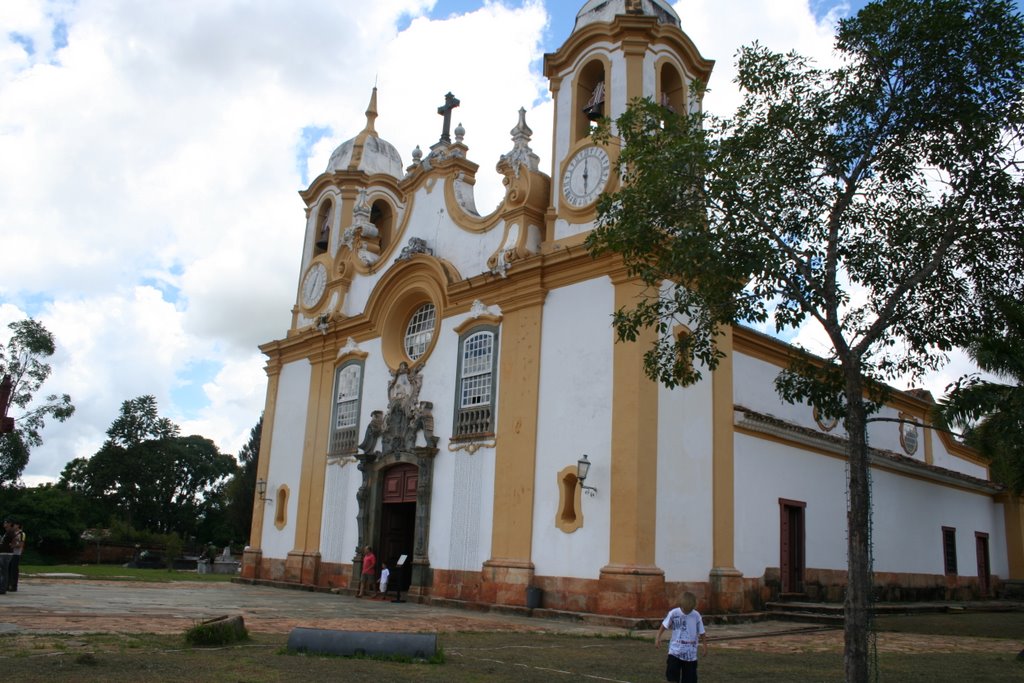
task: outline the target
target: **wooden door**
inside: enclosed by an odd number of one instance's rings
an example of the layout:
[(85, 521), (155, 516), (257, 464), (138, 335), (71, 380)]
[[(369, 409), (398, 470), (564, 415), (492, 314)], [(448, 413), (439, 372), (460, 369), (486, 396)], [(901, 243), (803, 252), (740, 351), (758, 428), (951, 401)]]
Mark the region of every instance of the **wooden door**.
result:
[(805, 531), (804, 514), (806, 503), (792, 500), (780, 499), (780, 576), (782, 593), (801, 593), (803, 589), (803, 576), (805, 560)]
[(990, 570), (988, 540), (988, 534), (979, 532), (976, 532), (976, 547), (979, 591), (982, 596), (988, 596), (990, 593)]
[[(400, 464), (386, 471), (383, 481), (383, 500), (378, 560), (387, 563), (391, 571), (392, 580), (391, 591), (400, 586), (405, 591), (411, 579), (411, 565), (414, 547), (418, 474), (418, 468), (410, 464)], [(406, 564), (401, 568), (396, 564), (401, 555), (406, 555)]]

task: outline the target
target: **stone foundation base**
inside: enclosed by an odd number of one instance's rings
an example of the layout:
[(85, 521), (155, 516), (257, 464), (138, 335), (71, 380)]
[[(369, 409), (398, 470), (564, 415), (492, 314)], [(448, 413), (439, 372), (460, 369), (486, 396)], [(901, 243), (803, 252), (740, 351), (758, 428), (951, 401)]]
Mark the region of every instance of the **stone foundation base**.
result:
[(525, 606), (527, 601), (527, 588), (532, 585), (534, 578), (534, 567), (532, 563), (515, 560), (492, 560), (485, 561), (481, 574), (481, 580), (479, 596), (481, 602), (503, 605), (520, 606)]
[[(667, 582), (659, 568), (611, 566), (602, 569), (599, 578), (537, 576), (531, 563), (511, 560), (490, 560), (479, 571), (434, 569), (428, 566), (418, 567), (421, 583), (412, 585), (410, 595), (423, 600), (438, 599), (527, 609), (527, 588), (540, 589), (540, 607), (546, 610), (610, 615), (624, 618), (661, 619), (670, 608), (676, 606), (683, 591), (696, 594), (699, 610), (706, 614), (729, 614), (763, 611), (767, 603), (780, 600), (779, 568), (768, 568), (761, 577), (745, 577), (732, 568), (711, 570), (707, 581)], [(981, 594), (976, 577), (876, 572), (875, 577), (875, 599), (882, 602), (970, 600), (1008, 595), (1024, 590), (1024, 584), (992, 578), (990, 595)], [(355, 589), (352, 563), (321, 562), (319, 554), (292, 553), (285, 559), (264, 557), (260, 549), (251, 549), (244, 552), (241, 578), (299, 585), (319, 589)], [(842, 603), (845, 597), (846, 571), (810, 568), (804, 571), (804, 589), (799, 598), (810, 602)]]
[(663, 571), (656, 566), (608, 565), (601, 569), (598, 584), (597, 607), (596, 613), (615, 614), (628, 617), (640, 617), (663, 616), (667, 611), (666, 585)]
[(288, 553), (285, 563), (285, 572), (284, 581), (315, 586), (319, 585), (320, 554), (316, 552), (310, 553), (293, 551)]
[(243, 551), (241, 577), (247, 579), (261, 579), (260, 572), (262, 561), (262, 550), (248, 548)]

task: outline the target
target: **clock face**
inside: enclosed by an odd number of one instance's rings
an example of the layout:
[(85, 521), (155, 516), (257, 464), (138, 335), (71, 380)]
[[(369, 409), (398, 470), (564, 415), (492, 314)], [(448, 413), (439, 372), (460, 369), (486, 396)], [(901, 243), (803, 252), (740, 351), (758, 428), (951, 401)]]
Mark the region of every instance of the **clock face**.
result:
[(592, 204), (605, 188), (610, 174), (610, 160), (604, 148), (591, 146), (578, 151), (571, 159), (567, 165), (562, 180), (562, 193), (567, 203), (576, 208), (581, 208)]
[(302, 304), (307, 308), (312, 308), (320, 302), (326, 288), (327, 280), (327, 268), (321, 263), (315, 263), (308, 270), (303, 280), (302, 287)]

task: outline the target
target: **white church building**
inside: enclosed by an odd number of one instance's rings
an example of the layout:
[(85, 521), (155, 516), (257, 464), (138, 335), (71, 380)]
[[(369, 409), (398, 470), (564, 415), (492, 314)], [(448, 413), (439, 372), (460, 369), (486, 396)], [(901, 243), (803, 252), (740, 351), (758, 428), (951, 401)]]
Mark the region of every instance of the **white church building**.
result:
[[(632, 302), (643, 288), (613, 255), (594, 259), (582, 244), (595, 222), (597, 196), (617, 188), (615, 147), (596, 145), (589, 136), (594, 116), (619, 116), (633, 97), (653, 97), (680, 112), (690, 107), (687, 83), (710, 76), (713, 64), (701, 57), (666, 0), (591, 0), (582, 6), (567, 42), (543, 61), (554, 104), (552, 158), (542, 166), (522, 111), (512, 132), (509, 152), (495, 161), (507, 190), (495, 212), (480, 216), (472, 193), (479, 165), (470, 160), (461, 127), (451, 128), (452, 95), (445, 100), (442, 136), (426, 153), (414, 152), (409, 166), (375, 128), (378, 101), (374, 90), (363, 131), (336, 149), (327, 168), (301, 195), (306, 205), (305, 238), (291, 326), (283, 338), (263, 345), (268, 383), (251, 539), (243, 560), (242, 579), (325, 589), (356, 587), (364, 546), (370, 545), (416, 599), (448, 600), (543, 608), (634, 617), (660, 616), (682, 589), (695, 591), (706, 612), (747, 612), (786, 595), (841, 601), (846, 567), (846, 466), (843, 425), (819, 419), (810, 405), (787, 405), (774, 393), (773, 380), (795, 352), (783, 342), (739, 326), (727, 331), (722, 364), (696, 385), (669, 390), (644, 376), (643, 355), (651, 336), (636, 343), (616, 343), (611, 313)], [(874, 580), (886, 599), (962, 598), (997, 594), (1008, 581), (1024, 581), (1024, 505), (990, 480), (987, 463), (948, 436), (927, 428), (930, 396), (896, 392), (880, 416), (904, 420), (871, 424)]]

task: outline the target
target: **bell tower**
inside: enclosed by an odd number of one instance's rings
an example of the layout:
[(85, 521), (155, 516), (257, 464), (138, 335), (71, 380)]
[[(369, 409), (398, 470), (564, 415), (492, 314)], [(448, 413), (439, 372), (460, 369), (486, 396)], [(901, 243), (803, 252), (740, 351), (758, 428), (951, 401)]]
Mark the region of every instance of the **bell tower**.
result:
[(704, 59), (681, 29), (680, 18), (665, 0), (589, 0), (578, 12), (573, 32), (557, 52), (545, 55), (544, 72), (549, 81), (555, 107), (553, 136), (552, 209), (555, 216), (554, 233), (549, 239), (579, 238), (593, 226), (597, 200), (602, 192), (613, 191), (619, 186), (614, 166), (618, 156), (617, 144), (596, 145), (589, 135), (601, 117), (616, 118), (624, 112), (631, 100), (646, 96), (679, 112), (690, 111), (701, 103), (691, 100), (689, 85), (694, 81), (708, 81), (714, 62)]

